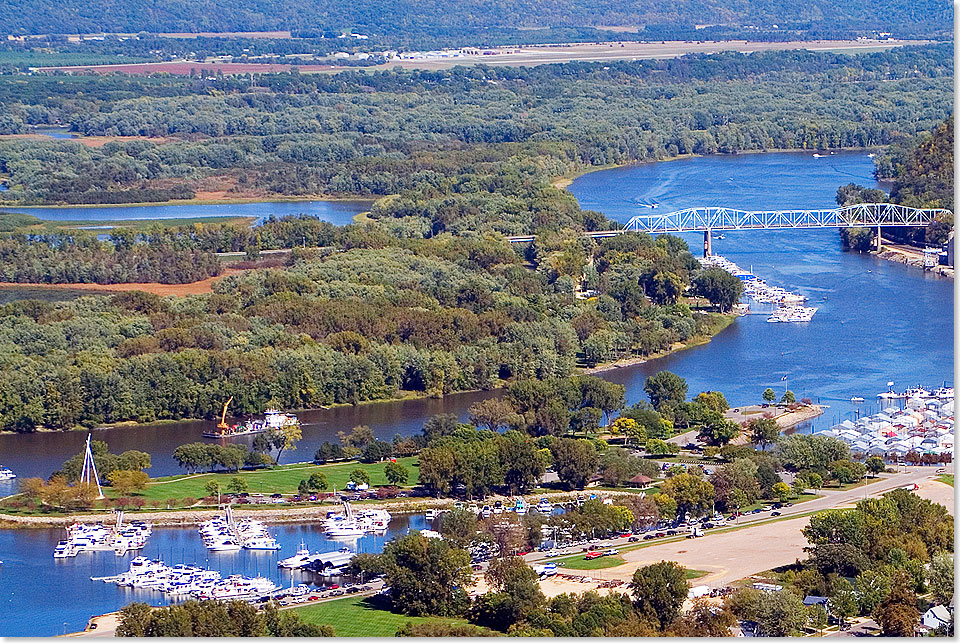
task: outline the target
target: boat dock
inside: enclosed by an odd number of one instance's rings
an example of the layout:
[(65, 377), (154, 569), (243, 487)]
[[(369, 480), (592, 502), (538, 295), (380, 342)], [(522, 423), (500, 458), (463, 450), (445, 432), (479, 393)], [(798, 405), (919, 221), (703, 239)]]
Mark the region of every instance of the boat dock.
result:
[[(808, 299), (804, 295), (776, 286), (771, 286), (751, 272), (744, 270), (733, 262), (719, 255), (711, 255), (698, 260), (706, 268), (719, 268), (740, 279), (744, 285), (744, 296), (750, 303), (742, 314), (767, 314), (767, 322), (809, 322), (818, 309), (814, 307), (806, 307), (802, 305)], [(766, 312), (753, 310), (753, 305), (773, 305), (773, 310)]]

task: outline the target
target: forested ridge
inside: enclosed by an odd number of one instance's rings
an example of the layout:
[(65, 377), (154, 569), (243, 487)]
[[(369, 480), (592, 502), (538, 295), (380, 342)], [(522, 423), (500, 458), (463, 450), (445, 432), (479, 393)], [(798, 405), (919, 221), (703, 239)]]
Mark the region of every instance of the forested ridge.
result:
[(376, 33), (419, 32), (442, 29), (464, 29), (553, 27), (696, 25), (724, 25), (819, 29), (841, 26), (846, 29), (951, 32), (952, 5), (944, 0), (874, 0), (821, 0), (778, 2), (771, 0), (749, 0), (734, 3), (729, 0), (702, 1), (636, 0), (620, 3), (569, 0), (489, 2), (474, 0), (453, 3), (434, 0), (407, 2), (312, 0), (294, 5), (274, 0), (208, 0), (186, 3), (169, 0), (107, 0), (96, 5), (73, 0), (58, 3), (6, 0), (0, 3), (0, 30), (11, 33), (155, 32), (315, 30), (355, 28)]
[[(533, 68), (472, 67), (441, 71), (344, 72), (333, 76), (286, 74), (204, 81), (196, 79), (0, 79), (0, 96), (6, 107), (0, 126), (3, 133), (23, 133), (36, 124), (65, 123), (87, 135), (165, 137), (164, 141), (119, 141), (96, 148), (63, 141), (7, 140), (0, 142), (0, 167), (10, 188), (3, 198), (20, 203), (134, 202), (187, 197), (206, 189), (227, 189), (238, 194), (402, 195), (394, 209), (410, 200), (451, 198), (457, 210), (466, 199), (489, 220), (504, 219), (503, 232), (517, 232), (519, 225), (511, 221), (509, 198), (538, 184), (594, 166), (669, 158), (681, 154), (798, 148), (809, 149), (885, 145), (932, 126), (948, 111), (953, 69), (949, 44), (854, 56), (805, 52), (693, 55), (674, 60), (550, 65)], [(423, 234), (419, 223), (411, 234)]]

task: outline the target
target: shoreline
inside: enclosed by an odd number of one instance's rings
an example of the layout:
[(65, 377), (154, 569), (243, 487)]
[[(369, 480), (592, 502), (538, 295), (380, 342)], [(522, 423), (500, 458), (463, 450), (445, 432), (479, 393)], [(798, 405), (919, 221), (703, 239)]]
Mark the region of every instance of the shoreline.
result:
[(920, 249), (902, 244), (890, 243), (885, 243), (879, 251), (871, 250), (869, 254), (883, 260), (901, 264), (922, 269), (926, 272), (954, 280), (954, 267), (943, 265), (937, 265), (928, 270), (923, 265), (924, 252)]
[[(116, 522), (115, 514), (111, 510), (97, 513), (69, 513), (49, 516), (41, 515), (22, 516), (0, 513), (0, 529), (42, 529), (63, 527), (78, 522), (89, 524)], [(275, 524), (306, 523), (318, 522), (325, 517), (327, 512), (342, 507), (338, 502), (297, 507), (279, 507), (275, 509), (244, 509), (232, 504), (233, 515), (238, 518), (252, 518)], [(219, 507), (207, 506), (166, 511), (125, 511), (127, 517), (150, 521), (154, 527), (181, 527), (197, 525), (221, 512)], [(452, 498), (420, 498), (389, 502), (361, 503), (356, 505), (364, 510), (384, 509), (395, 515), (423, 513), (430, 509), (452, 508), (456, 500)], [(529, 504), (535, 504), (540, 497), (548, 497), (553, 504), (574, 500), (579, 495), (590, 493), (590, 489), (558, 492), (540, 489), (538, 493), (521, 496)], [(512, 498), (519, 497), (494, 494), (483, 499), (482, 504), (493, 504), (497, 499), (505, 503)], [(637, 494), (631, 491), (603, 490), (604, 494), (612, 496), (626, 495), (632, 497)]]
[(88, 209), (107, 208), (126, 208), (192, 205), (237, 205), (267, 203), (311, 202), (375, 202), (376, 198), (357, 196), (349, 196), (341, 197), (325, 195), (276, 195), (268, 198), (252, 197), (200, 198), (151, 202), (140, 202), (116, 204), (19, 204), (15, 202), (0, 202), (0, 212), (5, 208), (29, 209), (42, 211), (51, 209), (74, 208)]
[(640, 356), (625, 358), (611, 362), (602, 363), (592, 367), (583, 368), (579, 369), (583, 375), (592, 375), (640, 365), (650, 361), (658, 360), (678, 352), (710, 343), (713, 338), (736, 321), (737, 315), (729, 314), (723, 314), (723, 323), (710, 335), (696, 337), (686, 342), (678, 342), (665, 351), (661, 351), (647, 356)]

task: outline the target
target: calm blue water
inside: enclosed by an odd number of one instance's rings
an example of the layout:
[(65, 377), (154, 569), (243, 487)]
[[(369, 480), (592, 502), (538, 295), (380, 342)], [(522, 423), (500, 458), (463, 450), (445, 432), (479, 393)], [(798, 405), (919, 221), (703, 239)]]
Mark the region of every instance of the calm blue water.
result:
[(33, 207), (2, 207), (3, 211), (29, 214), (44, 220), (69, 221), (101, 221), (222, 217), (250, 217), (261, 220), (270, 216), (311, 215), (338, 225), (346, 225), (352, 222), (354, 216), (369, 209), (370, 201), (282, 201), (233, 204), (195, 204), (106, 207), (53, 206)]
[[(130, 602), (139, 600), (157, 605), (168, 604), (162, 594), (91, 581), (90, 577), (110, 576), (127, 570), (134, 553), (118, 558), (111, 552), (96, 552), (81, 554), (72, 559), (54, 560), (52, 551), (63, 534), (63, 530), (43, 529), (39, 530), (0, 530), (0, 615), (0, 636), (51, 636), (83, 629), (91, 616), (115, 610)], [(301, 540), (313, 551), (335, 551), (344, 546), (363, 553), (378, 553), (386, 542), (410, 529), (429, 528), (423, 515), (395, 516), (385, 537), (369, 535), (357, 540), (336, 541), (328, 539), (315, 527), (306, 524), (275, 526), (270, 529), (282, 546), (280, 552), (248, 551), (214, 553), (206, 551), (195, 528), (156, 528), (141, 554), (153, 558), (159, 558), (168, 564), (195, 564), (220, 571), (224, 577), (235, 573), (266, 577), (283, 586), (300, 583), (323, 584), (323, 578), (308, 573), (277, 569), (276, 561), (294, 555)]]
[(78, 134), (69, 130), (68, 128), (52, 127), (47, 127), (45, 128), (37, 128), (33, 130), (33, 133), (56, 139), (73, 139), (78, 138)]
[[(818, 430), (855, 413), (850, 397), (865, 397), (867, 410), (876, 410), (875, 397), (891, 379), (901, 388), (921, 382), (931, 387), (953, 379), (953, 282), (906, 266), (841, 250), (837, 230), (727, 231), (723, 240), (714, 239), (712, 249), (773, 284), (797, 290), (809, 297), (809, 305), (820, 309), (809, 324), (767, 324), (761, 315), (742, 317), (707, 344), (635, 367), (611, 372), (605, 378), (625, 385), (630, 402), (643, 398), (643, 378), (660, 370), (670, 370), (687, 379), (691, 395), (704, 390), (722, 390), (732, 405), (753, 404), (768, 385), (782, 393), (785, 382), (798, 398), (809, 397), (832, 407), (812, 424)], [(750, 210), (833, 207), (837, 186), (851, 181), (873, 188), (872, 161), (864, 152), (851, 152), (818, 159), (807, 153), (782, 153), (689, 159), (595, 172), (577, 179), (569, 188), (584, 209), (597, 210), (623, 223), (635, 215), (699, 206), (726, 206)], [(702, 233), (683, 235), (696, 255), (702, 247)], [(653, 201), (661, 202), (660, 211), (639, 205)]]

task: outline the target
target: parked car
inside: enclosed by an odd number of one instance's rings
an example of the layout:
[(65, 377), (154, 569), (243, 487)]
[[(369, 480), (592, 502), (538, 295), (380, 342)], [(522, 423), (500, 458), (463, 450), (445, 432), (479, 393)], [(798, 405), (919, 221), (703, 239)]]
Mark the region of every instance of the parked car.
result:
[(773, 511), (771, 514), (771, 516), (778, 516), (782, 515), (780, 511)]
[[(640, 539), (636, 536), (632, 536), (628, 538), (628, 542), (638, 542)], [(646, 539), (648, 535), (643, 537), (645, 538)]]
[(585, 555), (584, 559), (586, 560), (590, 560), (598, 558), (603, 556), (604, 554), (602, 552), (596, 551), (590, 551)]

